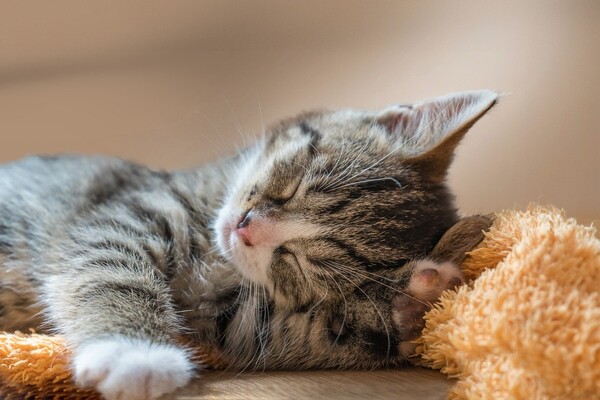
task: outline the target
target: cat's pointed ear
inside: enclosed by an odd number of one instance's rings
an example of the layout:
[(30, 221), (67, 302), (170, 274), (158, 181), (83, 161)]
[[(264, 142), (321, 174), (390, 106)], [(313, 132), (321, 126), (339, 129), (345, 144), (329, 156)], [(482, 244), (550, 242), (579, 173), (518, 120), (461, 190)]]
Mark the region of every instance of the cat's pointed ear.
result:
[(443, 180), (453, 157), (454, 150), (468, 129), (496, 103), (499, 94), (489, 90), (481, 90), (455, 93), (427, 100), (410, 105), (395, 106), (382, 111), (377, 117), (377, 123), (384, 128), (391, 137), (397, 150), (405, 154), (409, 161), (418, 163), (424, 171), (434, 180)]

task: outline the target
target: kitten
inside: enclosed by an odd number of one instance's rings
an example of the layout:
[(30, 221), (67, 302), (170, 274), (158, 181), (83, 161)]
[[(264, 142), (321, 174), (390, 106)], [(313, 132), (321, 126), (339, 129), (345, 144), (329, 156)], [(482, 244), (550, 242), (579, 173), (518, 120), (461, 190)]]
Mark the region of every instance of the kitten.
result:
[(198, 169), (175, 172), (156, 171), (132, 163), (105, 157), (33, 157), (0, 167), (0, 328), (10, 330), (34, 327), (62, 334), (74, 351), (73, 371), (79, 385), (93, 385), (108, 399), (155, 398), (187, 383), (195, 373), (189, 350), (181, 341), (211, 343), (221, 349), (231, 368), (368, 368), (401, 365), (413, 354), (410, 342), (421, 330), (423, 313), (445, 288), (459, 283), (462, 278), (455, 264), (440, 262), (456, 255), (440, 249), (443, 259), (416, 261), (429, 254), (445, 232), (459, 220), (444, 179), (456, 146), (471, 125), (495, 104), (498, 95), (488, 90), (453, 94), (410, 105), (395, 106), (376, 112), (350, 110), (308, 113), (279, 123), (262, 139), (238, 155)]

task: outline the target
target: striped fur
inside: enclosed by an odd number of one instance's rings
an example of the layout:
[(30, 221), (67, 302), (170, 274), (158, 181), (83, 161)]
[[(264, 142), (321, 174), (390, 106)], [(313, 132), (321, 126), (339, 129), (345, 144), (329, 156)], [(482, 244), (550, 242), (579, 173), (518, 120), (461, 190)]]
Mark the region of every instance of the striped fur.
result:
[[(222, 348), (232, 368), (371, 368), (403, 364), (412, 351), (408, 342), (417, 335), (429, 300), (417, 289), (419, 265), (447, 230), (459, 220), (444, 179), (454, 148), (469, 127), (495, 103), (495, 94), (485, 91), (457, 94), (409, 106), (397, 106), (380, 112), (346, 111), (309, 113), (278, 124), (261, 140), (237, 156), (191, 171), (163, 172), (113, 158), (66, 156), (29, 158), (0, 167), (0, 326), (4, 329), (46, 329), (63, 334), (75, 349), (91, 349), (98, 341), (122, 337), (170, 346), (182, 339), (214, 343)], [(235, 227), (247, 215), (261, 241), (254, 246), (242, 243)], [(451, 271), (434, 293), (438, 293), (459, 274)]]

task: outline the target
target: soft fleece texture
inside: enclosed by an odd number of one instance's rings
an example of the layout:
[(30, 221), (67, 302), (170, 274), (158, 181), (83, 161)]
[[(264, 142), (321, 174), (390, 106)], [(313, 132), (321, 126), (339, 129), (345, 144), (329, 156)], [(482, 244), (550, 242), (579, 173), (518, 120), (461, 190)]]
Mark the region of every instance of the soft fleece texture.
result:
[(458, 378), (448, 397), (453, 399), (600, 399), (600, 241), (594, 228), (578, 225), (575, 220), (565, 218), (563, 213), (553, 208), (530, 207), (526, 212), (505, 211), (497, 214), (494, 223), (482, 242), (463, 263), (463, 271), (475, 281), (454, 291), (444, 293), (440, 301), (426, 316), (426, 325), (417, 351), (423, 354), (423, 365), (438, 369), (452, 377)]
[[(496, 214), (495, 221), (482, 242), (462, 264), (463, 271), (472, 281), (454, 291), (445, 292), (432, 310), (425, 315), (426, 326), (416, 348), (422, 357), (422, 364), (459, 379), (448, 395), (453, 399), (583, 399), (598, 398), (600, 391), (600, 244), (594, 228), (580, 226), (554, 208), (530, 207), (526, 212), (504, 211)], [(73, 387), (68, 367), (70, 354), (59, 337), (41, 335), (3, 334), (0, 338), (0, 399), (100, 399), (99, 395), (90, 390), (84, 391)], [(206, 348), (198, 348), (199, 363), (220, 367), (218, 356)]]

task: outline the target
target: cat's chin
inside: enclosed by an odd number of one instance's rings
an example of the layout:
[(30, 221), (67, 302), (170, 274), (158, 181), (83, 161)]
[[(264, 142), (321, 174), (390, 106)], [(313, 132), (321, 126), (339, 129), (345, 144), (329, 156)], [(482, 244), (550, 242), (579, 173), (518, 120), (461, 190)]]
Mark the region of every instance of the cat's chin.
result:
[(269, 281), (267, 273), (268, 266), (271, 261), (272, 249), (261, 247), (249, 248), (242, 243), (241, 239), (234, 234), (232, 234), (231, 240), (233, 243), (228, 259), (232, 262), (243, 277), (255, 283), (265, 286), (269, 286)]

